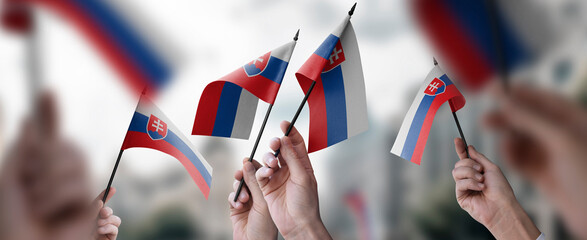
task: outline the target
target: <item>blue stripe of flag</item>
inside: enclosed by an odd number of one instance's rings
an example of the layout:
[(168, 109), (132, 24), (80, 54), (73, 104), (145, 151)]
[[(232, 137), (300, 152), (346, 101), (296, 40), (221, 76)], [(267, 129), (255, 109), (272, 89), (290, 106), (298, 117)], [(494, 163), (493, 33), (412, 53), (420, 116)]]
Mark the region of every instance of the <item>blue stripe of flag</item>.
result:
[(288, 62), (282, 60), (278, 58), (271, 56), (268, 61), (268, 63), (265, 69), (260, 75), (275, 82), (279, 84), (281, 84), (288, 65)]
[(333, 36), (335, 35), (330, 34), (314, 53), (315, 54), (325, 59), (329, 59), (330, 56), (336, 44), (339, 40), (339, 37)]
[(171, 70), (147, 45), (125, 21), (109, 6), (101, 0), (75, 0), (75, 3), (106, 31), (115, 41), (119, 46), (140, 68), (149, 79), (148, 79), (154, 86), (161, 87), (169, 78)]
[[(497, 67), (498, 60), (498, 56), (493, 42), (491, 17), (486, 1), (472, 0), (445, 0), (453, 15), (457, 17), (458, 21), (465, 29), (477, 44), (476, 44), (482, 51), (485, 57), (489, 60), (493, 67)], [(514, 34), (510, 25), (506, 24), (502, 12), (498, 10), (497, 15), (498, 28), (501, 30), (501, 40), (506, 59), (506, 66), (508, 70), (517, 65), (528, 57), (528, 53), (518, 38)]]
[(417, 110), (411, 125), (402, 150), (401, 157), (407, 160), (411, 160), (414, 151), (417, 144), (424, 121), (429, 110), (431, 105), (436, 96), (424, 95), (423, 99), (420, 103)]
[(225, 82), (223, 86), (220, 98), (218, 105), (218, 109), (216, 115), (212, 136), (227, 137), (231, 137), (232, 131), (234, 124), (241, 94), (243, 89), (239, 86), (233, 83), (229, 82)]
[[(210, 174), (197, 156), (188, 145), (184, 142), (173, 132), (168, 130), (167, 135), (163, 140), (167, 142), (179, 150), (182, 154), (186, 156), (195, 167), (202, 176), (206, 182), (209, 187), (211, 184), (211, 176)], [(147, 133), (147, 125), (149, 117), (148, 117), (137, 112), (135, 112), (132, 119), (129, 127), (129, 131), (139, 132), (143, 133)]]
[(326, 108), (327, 122), (327, 144), (330, 146), (346, 139), (348, 134), (346, 105), (345, 88), (341, 64), (330, 71), (321, 74)]

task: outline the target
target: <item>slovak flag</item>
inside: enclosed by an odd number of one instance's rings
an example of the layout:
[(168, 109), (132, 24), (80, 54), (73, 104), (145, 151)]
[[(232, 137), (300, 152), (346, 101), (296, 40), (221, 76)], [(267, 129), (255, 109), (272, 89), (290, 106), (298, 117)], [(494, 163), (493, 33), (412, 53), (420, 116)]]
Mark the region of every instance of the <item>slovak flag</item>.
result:
[(428, 75), (424, 83), (418, 92), (409, 110), (405, 117), (391, 151), (394, 154), (419, 165), (434, 118), (437, 111), (441, 105), (448, 101), (453, 112), (455, 112), (464, 107), (466, 101), (464, 97), (444, 72), (437, 65)]
[(209, 164), (185, 136), (173, 124), (147, 97), (143, 96), (140, 100), (131, 122), (129, 128), (122, 146), (122, 150), (133, 148), (148, 148), (160, 151), (168, 154), (180, 161), (207, 199), (210, 191), (212, 178), (212, 168)]
[(200, 135), (235, 138), (248, 139), (251, 131), (259, 99), (273, 105), (297, 41), (292, 41), (255, 59), (222, 78), (207, 85), (200, 98), (193, 126), (192, 135)]
[(147, 25), (147, 18), (139, 16), (133, 7), (122, 5), (122, 1), (112, 0), (21, 0), (45, 6), (63, 16), (77, 27), (101, 53), (117, 72), (136, 93), (140, 93), (143, 89), (148, 88), (151, 92), (155, 93), (169, 82), (178, 64), (178, 59), (170, 50), (170, 44), (161, 45), (166, 41), (160, 38), (161, 34), (154, 33), (152, 25)]
[(315, 152), (340, 142), (367, 130), (368, 126), (365, 85), (359, 50), (356, 36), (348, 15), (344, 20), (326, 39), (302, 66), (295, 75), (303, 91), (307, 93), (313, 81), (317, 82), (308, 98), (308, 103), (310, 111), (310, 122), (308, 152)]
[[(438, 54), (437, 58), (442, 63), (446, 63), (446, 70), (456, 79), (473, 90), (480, 88), (497, 73), (500, 67), (499, 53), (495, 43), (501, 43), (504, 70), (509, 71), (513, 70), (531, 62), (533, 57), (546, 50), (555, 34), (551, 32), (543, 11), (539, 11), (525, 1), (496, 1), (496, 13), (493, 17), (487, 1), (455, 0), (415, 0), (410, 2), (413, 7), (414, 13), (419, 23)], [(495, 18), (495, 24), (491, 21)], [(499, 34), (494, 34), (494, 30)]]

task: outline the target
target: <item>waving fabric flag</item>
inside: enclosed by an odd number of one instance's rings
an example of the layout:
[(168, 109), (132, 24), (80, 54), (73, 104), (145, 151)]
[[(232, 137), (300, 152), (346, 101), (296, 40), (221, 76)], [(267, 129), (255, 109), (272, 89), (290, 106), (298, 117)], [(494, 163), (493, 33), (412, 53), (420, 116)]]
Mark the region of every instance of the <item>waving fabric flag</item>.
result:
[(138, 105), (131, 122), (129, 128), (122, 146), (122, 150), (139, 147), (140, 148), (148, 148), (160, 151), (168, 154), (179, 160), (186, 169), (207, 199), (210, 191), (212, 176), (212, 168), (191, 143), (155, 105), (145, 97), (142, 97)]
[[(446, 63), (446, 69), (457, 79), (472, 89), (477, 89), (494, 76), (499, 70), (499, 50), (494, 41), (501, 43), (505, 70), (509, 72), (517, 68), (530, 63), (538, 55), (545, 51), (552, 40), (548, 29), (543, 14), (533, 14), (534, 10), (528, 4), (521, 1), (497, 1), (495, 17), (491, 13), (490, 8), (485, 1), (457, 0), (416, 0), (411, 2), (416, 16), (423, 29), (438, 53), (437, 57), (442, 63)], [(493, 34), (493, 27), (498, 34)]]
[(111, 1), (97, 0), (26, 0), (44, 5), (64, 16), (78, 27), (80, 31), (84, 33), (114, 67), (123, 77), (129, 85), (139, 92), (146, 87), (153, 91), (162, 87), (169, 81), (174, 70), (175, 64), (171, 56), (155, 43), (140, 27), (132, 24), (129, 16), (125, 16), (125, 11)]
[(455, 112), (464, 107), (466, 101), (464, 97), (444, 72), (437, 66), (428, 75), (424, 83), (418, 92), (408, 112), (405, 117), (391, 152), (392, 153), (419, 165), (434, 118), (437, 111), (441, 105), (448, 101), (453, 112)]
[(200, 99), (193, 127), (192, 135), (200, 135), (248, 139), (251, 131), (259, 98), (260, 99), (273, 105), (279, 89), (296, 43), (292, 41), (280, 47), (257, 58), (219, 80), (208, 84), (204, 90)]
[(317, 82), (308, 99), (310, 111), (309, 152), (317, 151), (330, 146), (366, 131), (368, 127), (365, 86), (358, 45), (354, 30), (350, 21), (350, 16), (347, 16), (341, 25), (333, 31), (297, 72), (296, 76), (302, 89), (306, 94), (313, 81)]

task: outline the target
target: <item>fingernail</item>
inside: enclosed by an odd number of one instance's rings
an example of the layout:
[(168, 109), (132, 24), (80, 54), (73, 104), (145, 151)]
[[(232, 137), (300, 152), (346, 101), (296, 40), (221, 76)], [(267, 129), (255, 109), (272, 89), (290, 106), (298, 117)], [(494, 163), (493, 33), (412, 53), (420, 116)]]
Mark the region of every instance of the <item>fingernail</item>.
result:
[(236, 202), (235, 207), (236, 208), (238, 208), (236, 209), (240, 208), (241, 205), (243, 205), (239, 202)]
[(482, 179), (482, 175), (480, 174), (475, 174), (476, 179), (481, 180)]
[(265, 167), (264, 172), (265, 175), (269, 174), (270, 168), (266, 168)]
[(484, 186), (484, 184), (482, 183), (478, 183), (478, 186), (481, 188), (485, 187)]

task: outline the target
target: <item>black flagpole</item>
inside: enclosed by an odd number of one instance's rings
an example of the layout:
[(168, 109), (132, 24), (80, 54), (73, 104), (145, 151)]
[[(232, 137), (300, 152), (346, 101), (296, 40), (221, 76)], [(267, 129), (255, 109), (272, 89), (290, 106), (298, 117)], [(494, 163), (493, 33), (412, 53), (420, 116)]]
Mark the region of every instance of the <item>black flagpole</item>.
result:
[[(267, 123), (269, 117), (272, 110), (273, 104), (270, 104), (266, 112), (265, 116), (258, 134), (251, 153), (248, 160), (250, 163), (253, 160), (260, 141)], [(241, 191), (245, 183), (244, 181), (244, 177), (242, 177), (240, 181), (239, 186), (235, 195), (234, 202), (236, 202)], [(299, 28), (292, 40), (297, 41), (299, 36), (299, 30), (300, 32)]]
[(496, 0), (485, 0), (486, 6), (488, 10), (491, 31), (492, 33), (492, 40), (494, 48), (494, 52), (496, 53), (497, 57), (498, 72), (505, 88), (507, 89), (509, 85), (509, 78), (508, 74), (507, 65), (506, 53), (504, 47), (503, 39), (501, 33), (500, 23), (498, 17)]
[[(452, 100), (449, 100), (449, 104), (451, 105), (451, 111), (456, 125), (461, 138), (462, 139), (465, 146), (465, 150), (468, 158), (470, 158), (469, 150), (468, 149), (468, 145), (466, 140), (461, 126), (457, 115), (456, 112), (457, 111), (452, 111)], [(438, 64), (437, 59), (433, 58), (434, 64), (436, 67)]]
[[(114, 177), (117, 171), (122, 155), (124, 151), (121, 146), (121, 148), (118, 155), (113, 169), (107, 186), (105, 190), (104, 197), (103, 195), (102, 201), (105, 205), (106, 201), (106, 200), (112, 185)], [(145, 87), (142, 92), (141, 95), (142, 98), (146, 93), (147, 88)], [(139, 100), (139, 103), (137, 103), (137, 107), (140, 102), (140, 98)]]

